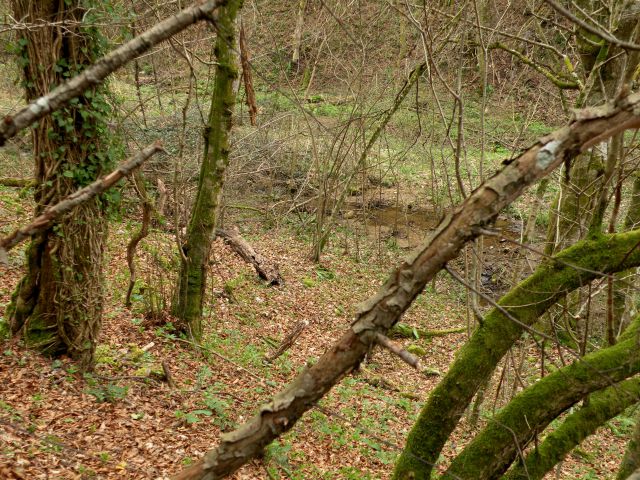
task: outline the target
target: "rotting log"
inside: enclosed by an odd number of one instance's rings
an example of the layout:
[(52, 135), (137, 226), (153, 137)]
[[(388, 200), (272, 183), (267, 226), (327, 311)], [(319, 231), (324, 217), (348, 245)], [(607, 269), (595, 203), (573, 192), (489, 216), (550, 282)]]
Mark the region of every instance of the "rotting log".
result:
[[(595, 239), (584, 240), (564, 250), (537, 268), (535, 272), (500, 299), (499, 307), (491, 310), (469, 340), (458, 352), (455, 360), (442, 380), (431, 393), (408, 437), (405, 448), (397, 462), (395, 472), (395, 479), (420, 478), (429, 478), (433, 465), (437, 460), (443, 447), (479, 388), (489, 380), (500, 360), (521, 336), (526, 327), (533, 325), (545, 311), (570, 292), (605, 274), (609, 274), (640, 264), (640, 248), (635, 248), (640, 242), (640, 229), (628, 233), (603, 235)], [(520, 323), (513, 322), (506, 316), (505, 312)]]
[(453, 334), (465, 332), (467, 327), (460, 327), (448, 329), (434, 330), (429, 330), (411, 326), (404, 323), (397, 323), (389, 332), (389, 337), (410, 338), (415, 339), (436, 337), (445, 336)]
[(36, 183), (34, 179), (20, 178), (6, 177), (2, 177), (4, 178), (0, 178), (0, 186), (13, 187), (22, 188), (26, 187), (35, 186)]
[(39, 232), (49, 228), (58, 217), (108, 189), (143, 163), (149, 158), (160, 151), (164, 151), (161, 143), (158, 141), (139, 152), (120, 165), (116, 170), (68, 196), (56, 204), (48, 208), (28, 225), (18, 229), (0, 240), (0, 262), (6, 256), (6, 252), (25, 240)]
[(527, 455), (523, 463), (517, 463), (502, 479), (507, 480), (515, 480), (519, 479), (540, 480), (574, 448), (609, 420), (615, 417), (640, 400), (640, 378), (634, 378), (611, 386), (590, 396), (588, 405), (582, 407), (568, 416), (557, 429), (547, 435), (542, 442)]
[(464, 480), (480, 479), (492, 480), (500, 478), (517, 457), (533, 439), (536, 434), (541, 432), (559, 415), (591, 393), (615, 384), (640, 372), (640, 353), (637, 347), (637, 339), (635, 334), (640, 326), (640, 314), (634, 320), (623, 336), (624, 340), (614, 346), (598, 350), (563, 368), (556, 370), (521, 392), (490, 421), (487, 425), (454, 459), (442, 478)]
[(236, 229), (228, 230), (216, 229), (215, 234), (224, 240), (227, 245), (244, 260), (253, 266), (260, 278), (264, 279), (270, 285), (279, 285), (284, 282), (280, 274), (278, 266), (275, 262), (270, 261), (254, 249), (240, 234)]
[(45, 116), (59, 109), (72, 99), (78, 97), (86, 90), (104, 81), (107, 76), (159, 43), (168, 39), (193, 24), (201, 20), (216, 21), (215, 12), (219, 5), (226, 3), (226, 0), (211, 0), (184, 9), (178, 13), (158, 23), (143, 33), (124, 44), (103, 57), (79, 74), (57, 87), (47, 94), (34, 100), (13, 115), (6, 115), (0, 125), (0, 146), (4, 145), (8, 139), (14, 137), (17, 133), (33, 124)]
[(480, 235), (481, 230), (491, 224), (501, 210), (521, 195), (527, 187), (582, 152), (596, 138), (605, 140), (604, 131), (612, 135), (625, 128), (637, 128), (640, 124), (640, 93), (619, 99), (617, 103), (578, 112), (569, 125), (541, 139), (472, 192), (462, 203), (443, 219), (431, 236), (417, 251), (398, 266), (375, 294), (361, 305), (351, 326), (341, 337), (313, 366), (308, 367), (270, 401), (259, 409), (258, 413), (237, 429), (221, 436), (219, 445), (198, 461), (178, 474), (175, 478), (181, 480), (207, 479), (211, 480), (225, 477), (253, 458), (261, 454), (269, 443), (294, 426), (298, 419), (346, 375), (358, 366), (375, 341), (377, 333), (385, 333), (394, 326), (431, 279), (451, 260), (455, 258), (466, 243)]

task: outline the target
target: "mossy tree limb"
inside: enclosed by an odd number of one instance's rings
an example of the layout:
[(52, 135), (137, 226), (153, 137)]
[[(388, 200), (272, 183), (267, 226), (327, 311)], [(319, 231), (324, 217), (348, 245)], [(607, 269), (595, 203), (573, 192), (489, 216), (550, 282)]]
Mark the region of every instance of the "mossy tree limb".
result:
[(215, 237), (215, 229), (223, 186), (224, 174), (229, 162), (230, 144), (229, 139), (235, 102), (233, 83), (238, 77), (238, 68), (234, 51), (236, 33), (235, 20), (243, 0), (230, 0), (219, 6), (215, 50), (217, 62), (208, 123), (205, 132), (205, 144), (196, 199), (192, 211), (185, 241), (182, 247), (183, 252), (176, 296), (173, 307), (173, 313), (182, 323), (181, 327), (196, 339), (200, 339), (202, 334), (202, 325), (201, 321), (206, 281), (206, 272), (212, 242)]
[(532, 480), (541, 479), (575, 447), (609, 420), (620, 414), (626, 409), (640, 400), (640, 378), (633, 378), (607, 388), (590, 396), (588, 405), (579, 409), (567, 417), (557, 429), (546, 436), (540, 445), (525, 457), (524, 465), (519, 463), (504, 476), (504, 480), (528, 479)]
[[(524, 327), (508, 319), (497, 307), (486, 315), (483, 323), (459, 352), (455, 361), (444, 378), (433, 391), (408, 437), (404, 451), (397, 461), (394, 479), (428, 479), (444, 445), (480, 386), (489, 379), (502, 357), (522, 334)], [(640, 229), (623, 234), (605, 235), (599, 238), (581, 241), (559, 253), (553, 260), (541, 265), (535, 272), (504, 296), (498, 303), (502, 308), (523, 325), (532, 326), (544, 312), (563, 296), (599, 276), (596, 272), (613, 273), (640, 264), (640, 249), (634, 248), (640, 240)]]
[(636, 416), (636, 424), (631, 438), (629, 442), (615, 480), (629, 480), (633, 475), (638, 473), (640, 469), (640, 412)]
[[(633, 376), (640, 371), (640, 353), (635, 335), (631, 335), (617, 345), (594, 352), (571, 364), (546, 376), (520, 393), (490, 421), (483, 431), (477, 435), (451, 463), (443, 478), (468, 479), (497, 479), (508, 469), (520, 451), (524, 450), (537, 433), (542, 432), (553, 419), (591, 393)], [(629, 328), (636, 331), (640, 325), (639, 315)]]

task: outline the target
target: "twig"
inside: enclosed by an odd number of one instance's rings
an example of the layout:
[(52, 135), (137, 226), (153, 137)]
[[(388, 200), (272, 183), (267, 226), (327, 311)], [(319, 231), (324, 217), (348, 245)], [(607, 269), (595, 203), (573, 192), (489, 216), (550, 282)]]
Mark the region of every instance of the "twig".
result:
[(593, 26), (577, 17), (561, 5), (553, 0), (543, 0), (559, 13), (577, 25), (591, 33), (596, 35), (609, 43), (628, 50), (640, 50), (640, 45), (619, 39), (608, 32), (603, 31)]

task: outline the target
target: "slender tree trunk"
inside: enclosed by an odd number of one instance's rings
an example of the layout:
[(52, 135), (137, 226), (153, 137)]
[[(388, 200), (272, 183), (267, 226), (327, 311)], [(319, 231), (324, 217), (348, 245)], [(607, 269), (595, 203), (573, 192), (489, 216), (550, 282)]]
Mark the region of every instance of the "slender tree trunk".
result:
[[(78, 207), (72, 216), (59, 219), (52, 227), (35, 236), (27, 250), (27, 273), (19, 283), (8, 309), (8, 316), (13, 333), (22, 335), (27, 344), (50, 354), (67, 354), (80, 361), (84, 367), (91, 367), (96, 339), (101, 327), (102, 303), (102, 259), (107, 227), (104, 217), (104, 199), (95, 198)], [(40, 120), (32, 132), (37, 187), (35, 191), (36, 215), (78, 189), (96, 179), (110, 164), (110, 155), (100, 153), (102, 140), (106, 133), (105, 119), (109, 109), (98, 87), (87, 91), (65, 108)], [(61, 2), (56, 0), (39, 1), (13, 0), (14, 16), (28, 22), (43, 20), (54, 22), (69, 21), (70, 25), (63, 28), (45, 27), (18, 31), (19, 41), (23, 46), (20, 55), (27, 101), (39, 97), (95, 61), (99, 54), (95, 31), (90, 27), (81, 25), (85, 11), (78, 0)]]
[(299, 0), (297, 17), (296, 22), (296, 26), (294, 31), (293, 40), (293, 50), (291, 59), (292, 67), (293, 69), (297, 70), (299, 66), (300, 58), (300, 52), (302, 41), (303, 32), (304, 26), (304, 17), (307, 1), (308, 0)]
[(212, 242), (215, 236), (215, 230), (223, 184), (224, 174), (229, 162), (230, 144), (229, 139), (235, 102), (233, 85), (238, 76), (234, 47), (236, 43), (235, 19), (242, 4), (242, 0), (231, 0), (219, 7), (215, 51), (217, 62), (208, 126), (205, 131), (205, 144), (197, 194), (185, 241), (182, 247), (183, 253), (178, 287), (173, 307), (174, 313), (183, 323), (182, 327), (196, 339), (202, 337), (202, 324), (201, 320), (206, 282), (206, 272)]

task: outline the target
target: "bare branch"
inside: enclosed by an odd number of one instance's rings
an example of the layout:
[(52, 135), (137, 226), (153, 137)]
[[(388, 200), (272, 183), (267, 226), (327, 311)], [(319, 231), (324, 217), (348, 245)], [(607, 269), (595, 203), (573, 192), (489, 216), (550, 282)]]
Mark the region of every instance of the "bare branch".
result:
[(601, 38), (611, 44), (627, 50), (640, 50), (640, 45), (619, 39), (614, 36), (610, 33), (593, 26), (581, 19), (577, 17), (564, 7), (553, 0), (543, 0), (559, 13), (571, 21), (585, 30)]
[(81, 95), (87, 89), (100, 83), (110, 74), (152, 47), (178, 33), (194, 23), (204, 19), (215, 21), (213, 14), (222, 0), (211, 0), (204, 3), (187, 8), (163, 21), (108, 54), (78, 75), (53, 90), (46, 95), (34, 100), (14, 115), (7, 115), (0, 125), (0, 146), (4, 145), (8, 139), (13, 137), (20, 131), (52, 112), (60, 108), (70, 100)]
[(402, 348), (397, 345), (387, 337), (381, 333), (376, 334), (376, 342), (397, 356), (406, 363), (415, 369), (420, 370), (420, 359), (408, 351)]
[(164, 150), (162, 144), (158, 141), (139, 152), (129, 159), (108, 175), (73, 193), (58, 203), (48, 208), (30, 224), (15, 231), (6, 237), (0, 240), (0, 262), (6, 257), (6, 252), (33, 235), (50, 227), (59, 216), (108, 189), (156, 153)]
[(586, 143), (614, 125), (628, 124), (631, 119), (640, 118), (640, 92), (600, 108), (583, 111), (567, 126), (543, 138), (479, 187), (450, 214), (445, 217), (430, 238), (409, 258), (396, 269), (376, 294), (361, 305), (352, 326), (342, 336), (314, 365), (307, 368), (269, 402), (261, 407), (256, 415), (234, 431), (222, 435), (218, 446), (205, 455), (205, 457), (176, 476), (176, 480), (219, 479), (235, 471), (246, 462), (260, 454), (265, 446), (292, 427), (296, 421), (346, 375), (358, 366), (380, 333), (384, 334), (396, 323), (429, 281), (451, 260), (457, 256), (464, 245), (478, 235), (478, 230), (493, 222), (500, 211), (523, 193), (526, 187), (548, 174), (564, 162), (575, 158)]

